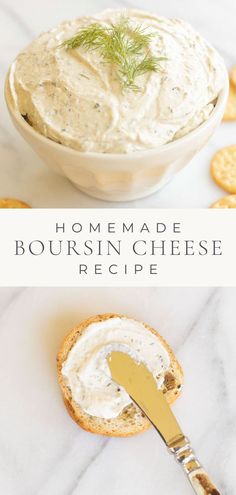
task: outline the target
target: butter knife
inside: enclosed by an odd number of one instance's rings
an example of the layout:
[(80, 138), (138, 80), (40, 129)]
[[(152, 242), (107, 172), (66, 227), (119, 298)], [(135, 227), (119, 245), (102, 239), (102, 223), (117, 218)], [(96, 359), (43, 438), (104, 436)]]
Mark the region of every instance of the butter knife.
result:
[(110, 354), (107, 359), (113, 380), (124, 388), (136, 404), (144, 413), (159, 433), (170, 451), (174, 456), (183, 469), (188, 478), (195, 493), (199, 495), (220, 495), (220, 493), (210, 479), (206, 472), (202, 467), (195, 454), (188, 439), (183, 433), (162, 391), (158, 389), (155, 379), (151, 373), (143, 363), (137, 363), (127, 354), (115, 351)]

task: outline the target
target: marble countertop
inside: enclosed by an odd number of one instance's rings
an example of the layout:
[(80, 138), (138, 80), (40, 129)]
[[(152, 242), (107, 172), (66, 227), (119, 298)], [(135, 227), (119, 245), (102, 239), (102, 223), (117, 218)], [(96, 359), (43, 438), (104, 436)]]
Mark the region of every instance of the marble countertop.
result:
[[(145, 9), (148, 3), (143, 0), (76, 0), (69, 0), (59, 3), (55, 0), (43, 0), (39, 2), (27, 0), (18, 1), (14, 0), (1, 0), (0, 5), (0, 31), (1, 47), (0, 76), (1, 80), (0, 101), (1, 110), (0, 119), (0, 197), (17, 197), (28, 202), (35, 207), (135, 207), (207, 207), (214, 201), (221, 197), (225, 194), (213, 183), (209, 175), (209, 165), (211, 157), (218, 148), (235, 142), (236, 124), (224, 123), (204, 150), (167, 186), (160, 192), (148, 198), (131, 203), (124, 204), (108, 203), (90, 198), (79, 192), (65, 179), (50, 172), (43, 163), (17, 133), (13, 127), (7, 112), (3, 95), (4, 81), (8, 67), (20, 50), (42, 31), (46, 30), (64, 19), (72, 18), (84, 14), (90, 14), (109, 7), (131, 7)], [(149, 0), (148, 5), (149, 10), (154, 10), (163, 15), (181, 17), (189, 21), (207, 38), (217, 47), (224, 57), (228, 67), (236, 62), (235, 35), (235, 19), (236, 9), (235, 0), (200, 0), (196, 3), (185, 0), (174, 2), (170, 0), (159, 0), (157, 10), (157, 1)]]
[(236, 289), (84, 289), (0, 289), (0, 381), (1, 395), (0, 418), (0, 493), (6, 495), (122, 495), (180, 495), (190, 495), (192, 491), (179, 467), (170, 456), (154, 429), (130, 439), (109, 439), (84, 432), (71, 419), (64, 408), (56, 378), (56, 354), (64, 335), (85, 317), (100, 312), (118, 312), (142, 319), (157, 328), (172, 346), (185, 371), (185, 384), (182, 396), (173, 408), (202, 462), (218, 485), (222, 494), (229, 495), (235, 494), (236, 478), (235, 464), (236, 456), (236, 401), (235, 386), (236, 366), (235, 305)]

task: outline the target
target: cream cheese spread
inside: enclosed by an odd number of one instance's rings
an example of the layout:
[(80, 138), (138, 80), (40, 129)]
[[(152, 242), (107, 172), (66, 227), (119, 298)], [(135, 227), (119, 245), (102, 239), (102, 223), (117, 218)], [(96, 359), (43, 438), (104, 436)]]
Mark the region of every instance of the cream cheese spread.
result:
[(106, 357), (113, 351), (121, 351), (127, 353), (134, 359), (145, 364), (155, 377), (158, 387), (162, 387), (164, 380), (164, 373), (170, 368), (170, 358), (168, 353), (157, 335), (151, 333), (142, 323), (128, 318), (116, 317), (90, 324), (71, 349), (62, 367), (62, 375), (71, 391), (73, 399), (88, 415), (109, 419), (118, 417), (126, 407), (132, 403), (130, 398), (126, 391), (112, 380)]
[[(10, 78), (10, 87), (15, 106), (31, 125), (41, 134), (59, 143), (84, 152), (117, 153), (127, 153), (154, 148), (177, 139), (187, 134), (209, 118), (217, 98), (225, 82), (225, 71), (224, 64), (220, 56), (208, 43), (183, 20), (167, 18), (136, 10), (107, 10), (100, 14), (92, 17), (80, 17), (72, 21), (65, 22), (35, 39), (17, 58), (11, 67)], [(97, 50), (87, 50), (83, 48), (67, 49), (61, 46), (62, 42), (76, 35), (80, 28), (88, 26), (95, 22), (105, 26), (118, 22), (122, 15), (127, 16), (133, 27), (142, 25), (146, 32), (154, 34), (149, 43), (149, 53), (155, 57), (167, 57), (161, 64), (161, 70), (157, 72), (148, 72), (138, 77), (139, 92), (122, 88), (112, 65), (103, 61)]]

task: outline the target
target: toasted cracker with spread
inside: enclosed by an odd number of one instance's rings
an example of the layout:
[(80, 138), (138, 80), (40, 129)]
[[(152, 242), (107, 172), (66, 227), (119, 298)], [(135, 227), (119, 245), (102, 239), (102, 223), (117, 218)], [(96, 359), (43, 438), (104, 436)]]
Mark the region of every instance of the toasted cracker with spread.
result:
[(236, 85), (231, 82), (230, 83), (229, 95), (228, 100), (226, 106), (225, 112), (223, 120), (226, 121), (232, 121), (236, 120)]
[[(71, 390), (64, 378), (62, 372), (63, 364), (66, 360), (69, 353), (79, 339), (84, 335), (91, 324), (102, 322), (115, 318), (127, 318), (127, 317), (115, 314), (102, 314), (90, 318), (84, 321), (67, 335), (62, 344), (57, 357), (57, 366), (59, 383), (62, 391), (64, 402), (69, 413), (76, 423), (86, 430), (94, 433), (117, 437), (125, 437), (146, 431), (150, 426), (149, 420), (132, 404), (125, 408), (121, 414), (116, 418), (108, 419), (95, 417), (87, 414), (73, 398)], [(169, 346), (156, 330), (143, 323), (147, 331), (147, 337), (149, 332), (156, 336), (160, 341), (169, 355), (170, 359), (170, 369), (165, 374), (163, 385), (163, 392), (169, 404), (174, 403), (180, 397), (183, 380), (183, 372), (173, 352)]]
[(16, 199), (4, 198), (0, 198), (0, 208), (30, 208), (30, 206), (24, 202), (20, 200)]
[(220, 150), (215, 154), (212, 160), (211, 165), (211, 173), (214, 180), (221, 188), (228, 192), (232, 194), (236, 194), (236, 145), (231, 145)]
[(223, 209), (236, 208), (236, 194), (234, 195), (225, 196), (211, 205), (211, 208), (221, 208)]

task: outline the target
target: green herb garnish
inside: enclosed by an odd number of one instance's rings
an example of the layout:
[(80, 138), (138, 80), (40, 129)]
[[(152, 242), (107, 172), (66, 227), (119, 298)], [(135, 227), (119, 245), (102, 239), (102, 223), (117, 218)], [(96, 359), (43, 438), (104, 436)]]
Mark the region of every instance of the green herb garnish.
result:
[(81, 28), (77, 34), (70, 39), (64, 41), (61, 45), (69, 49), (73, 49), (82, 47), (86, 50), (97, 50), (104, 62), (112, 64), (117, 68), (117, 73), (123, 88), (130, 88), (134, 90), (139, 89), (135, 82), (137, 77), (149, 72), (156, 72), (161, 70), (160, 62), (167, 59), (164, 57), (155, 57), (150, 54), (150, 43), (155, 33), (147, 33), (146, 29), (139, 25), (134, 27), (130, 24), (129, 19), (122, 17), (118, 23), (107, 26), (103, 26), (98, 23), (93, 23), (87, 27)]

